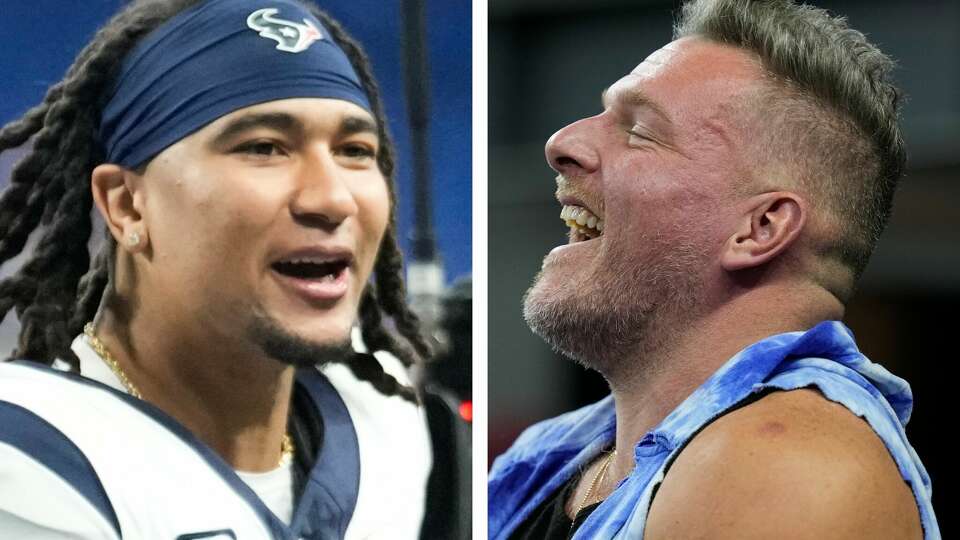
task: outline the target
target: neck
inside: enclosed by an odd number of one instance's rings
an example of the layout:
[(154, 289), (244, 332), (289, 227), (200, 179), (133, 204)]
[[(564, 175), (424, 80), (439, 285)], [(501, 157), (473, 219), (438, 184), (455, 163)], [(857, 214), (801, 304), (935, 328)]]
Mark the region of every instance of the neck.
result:
[(242, 339), (211, 335), (198, 325), (187, 327), (181, 321), (167, 321), (141, 310), (128, 321), (121, 321), (107, 309), (97, 323), (96, 334), (113, 356), (123, 371), (146, 400), (174, 418), (215, 451), (235, 469), (252, 472), (267, 471), (276, 467), (281, 455), (281, 442), (286, 432), (294, 369), (267, 357), (260, 351), (246, 347)]
[[(716, 308), (694, 320), (662, 322), (653, 330), (662, 336), (669, 335), (667, 339), (658, 339), (656, 346), (647, 348), (622, 364), (631, 367), (630, 373), (606, 374), (615, 402), (617, 432), (616, 446), (620, 451), (608, 474), (617, 479), (627, 476), (634, 466), (634, 454), (632, 450), (640, 439), (660, 422), (736, 353), (761, 339), (780, 333), (805, 330), (824, 320), (839, 319), (843, 317), (843, 305), (833, 296), (818, 287), (797, 286), (793, 288), (777, 287), (759, 288), (722, 303)], [(770, 306), (790, 306), (789, 313), (776, 313)]]

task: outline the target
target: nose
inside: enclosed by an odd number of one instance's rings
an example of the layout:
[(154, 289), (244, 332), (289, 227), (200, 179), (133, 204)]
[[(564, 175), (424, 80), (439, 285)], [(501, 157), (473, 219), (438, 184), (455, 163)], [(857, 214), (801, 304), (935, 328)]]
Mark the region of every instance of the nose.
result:
[(574, 176), (596, 171), (599, 167), (600, 161), (599, 156), (595, 149), (596, 139), (596, 134), (591, 138), (591, 122), (596, 117), (582, 119), (565, 127), (553, 134), (547, 142), (545, 148), (545, 153), (548, 163), (553, 169), (562, 174)]
[(298, 188), (291, 199), (290, 210), (296, 220), (316, 226), (335, 227), (358, 213), (358, 206), (348, 181), (348, 173), (335, 160), (329, 150), (321, 149), (306, 154), (305, 158), (298, 168), (297, 175)]

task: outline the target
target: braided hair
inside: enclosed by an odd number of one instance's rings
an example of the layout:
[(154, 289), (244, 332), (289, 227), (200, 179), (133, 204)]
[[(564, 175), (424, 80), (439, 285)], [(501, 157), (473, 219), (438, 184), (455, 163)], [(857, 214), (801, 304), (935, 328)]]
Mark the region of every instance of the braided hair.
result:
[[(0, 130), (0, 153), (32, 141), (32, 150), (13, 168), (8, 189), (0, 197), (0, 266), (23, 251), (31, 234), (37, 231), (38, 241), (31, 256), (16, 274), (0, 281), (0, 320), (14, 309), (21, 324), (18, 346), (10, 357), (50, 364), (59, 357), (78, 371), (80, 362), (70, 349), (71, 341), (95, 315), (112, 273), (115, 244), (109, 233), (92, 262), (88, 246), (93, 231), (90, 171), (105, 160), (104, 146), (98, 137), (99, 118), (126, 54), (146, 35), (177, 14), (203, 0), (138, 0), (112, 18), (80, 53), (62, 81), (50, 87), (42, 102)], [(344, 50), (368, 95), (378, 127), (380, 150), (377, 157), (378, 168), (387, 180), (391, 201), (390, 219), (375, 262), (373, 277), (362, 295), (359, 314), (362, 337), (370, 350), (388, 350), (408, 366), (431, 355), (430, 347), (420, 333), (418, 319), (406, 304), (402, 257), (397, 241), (394, 149), (386, 125), (379, 90), (364, 52), (339, 24), (315, 6), (303, 3), (326, 27), (334, 41)], [(379, 392), (417, 402), (416, 392), (385, 372), (373, 355), (359, 353), (343, 361), (358, 378), (372, 384)], [(387, 319), (392, 320), (396, 333), (387, 327)]]

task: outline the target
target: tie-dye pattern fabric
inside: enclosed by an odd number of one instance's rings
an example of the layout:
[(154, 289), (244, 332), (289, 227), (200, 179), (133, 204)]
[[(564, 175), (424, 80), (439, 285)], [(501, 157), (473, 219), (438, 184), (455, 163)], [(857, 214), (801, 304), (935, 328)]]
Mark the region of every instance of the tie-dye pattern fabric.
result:
[[(867, 421), (888, 448), (904, 480), (910, 485), (918, 506), (926, 540), (941, 538), (931, 502), (931, 486), (928, 474), (903, 432), (912, 410), (912, 396), (909, 384), (859, 353), (851, 332), (841, 323), (828, 320), (805, 332), (782, 333), (756, 343), (736, 354), (635, 445), (635, 469), (578, 529), (574, 539), (641, 539), (654, 488), (663, 480), (666, 466), (700, 428), (757, 392), (815, 387), (829, 399), (841, 404)], [(496, 540), (505, 539), (538, 505), (613, 442), (616, 428), (613, 399), (609, 396), (600, 402), (532, 426), (519, 437), (510, 450), (494, 462), (489, 480), (489, 538)]]

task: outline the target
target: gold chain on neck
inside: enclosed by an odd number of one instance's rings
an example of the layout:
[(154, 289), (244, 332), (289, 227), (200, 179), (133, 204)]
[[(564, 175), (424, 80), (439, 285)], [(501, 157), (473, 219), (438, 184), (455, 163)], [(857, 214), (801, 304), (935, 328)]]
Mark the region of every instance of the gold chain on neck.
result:
[[(102, 341), (97, 337), (92, 323), (87, 323), (84, 327), (83, 331), (88, 343), (94, 350), (99, 357), (108, 365), (130, 395), (138, 399), (143, 399), (142, 394), (127, 376), (116, 360)], [(295, 446), (289, 433), (285, 433), (281, 442), (281, 456), (277, 466), (285, 466), (291, 462), (295, 453)]]
[(616, 455), (616, 448), (608, 454), (600, 468), (594, 476), (586, 494), (579, 504), (571, 522), (571, 533), (573, 530), (577, 517), (590, 500), (598, 486), (602, 485), (604, 479), (611, 463), (614, 459)]

